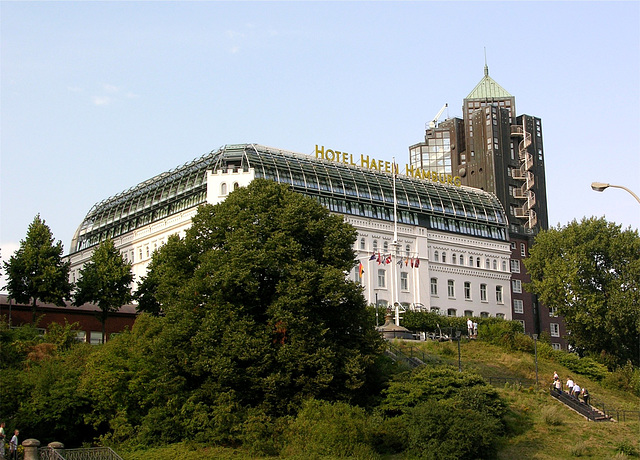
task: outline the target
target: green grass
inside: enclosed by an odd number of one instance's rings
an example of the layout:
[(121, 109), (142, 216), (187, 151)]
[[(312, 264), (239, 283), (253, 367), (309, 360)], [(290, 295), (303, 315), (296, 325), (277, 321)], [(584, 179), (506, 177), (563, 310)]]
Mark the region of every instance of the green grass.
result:
[[(498, 456), (500, 460), (523, 459), (611, 459), (640, 458), (640, 422), (590, 422), (551, 397), (547, 391), (555, 370), (564, 381), (570, 375), (582, 386), (586, 386), (594, 399), (621, 410), (640, 410), (640, 399), (629, 392), (604, 388), (598, 382), (574, 373), (554, 362), (538, 356), (538, 388), (532, 385), (521, 387), (506, 385), (497, 389), (509, 406), (508, 422), (510, 435), (501, 441)], [(485, 377), (511, 377), (535, 381), (535, 359), (531, 354), (522, 352), (508, 352), (496, 346), (478, 341), (463, 341), (460, 348), (462, 369), (480, 374)], [(207, 447), (184, 443), (161, 448), (132, 452), (119, 452), (124, 460), (140, 460), (144, 459), (167, 460), (179, 458), (184, 460), (233, 459), (245, 460), (255, 458), (247, 450), (215, 447)], [(437, 357), (441, 361), (457, 367), (458, 352), (457, 343), (441, 342), (411, 342), (414, 356), (424, 353)], [(383, 458), (390, 460), (403, 460), (410, 457), (397, 455)]]

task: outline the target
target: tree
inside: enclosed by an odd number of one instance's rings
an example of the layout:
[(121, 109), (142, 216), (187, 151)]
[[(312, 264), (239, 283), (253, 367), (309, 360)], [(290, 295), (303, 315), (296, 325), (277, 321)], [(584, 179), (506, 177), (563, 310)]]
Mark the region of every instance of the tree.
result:
[(640, 330), (640, 239), (637, 231), (629, 229), (622, 231), (620, 227), (601, 218), (592, 217), (579, 222), (575, 220), (564, 227), (559, 226), (540, 233), (532, 246), (529, 258), (523, 262), (531, 276), (532, 281), (528, 289), (532, 290), (546, 307), (556, 307), (559, 314), (563, 316), (569, 331), (569, 343), (582, 353), (591, 354), (602, 359), (610, 366), (625, 364), (629, 359), (639, 366), (638, 341)]
[(54, 239), (50, 229), (38, 214), (30, 225), (25, 240), (20, 241), (20, 247), (4, 265), (8, 282), (6, 288), (10, 297), (19, 302), (32, 304), (33, 321), (35, 324), (37, 301), (53, 303), (59, 306), (66, 306), (65, 300), (69, 300), (72, 284), (69, 280), (70, 263), (62, 260), (63, 246), (61, 240), (54, 244)]
[(108, 239), (99, 244), (89, 260), (80, 271), (80, 278), (76, 284), (76, 291), (74, 299), (74, 305), (79, 306), (88, 302), (95, 303), (100, 309), (99, 319), (102, 325), (102, 342), (104, 343), (106, 328), (106, 322), (109, 314), (116, 311), (131, 300), (131, 284), (133, 280), (133, 275), (131, 269), (131, 264), (125, 261), (110, 239)]
[(221, 204), (201, 206), (184, 238), (175, 237), (155, 253), (150, 272), (138, 290), (154, 297), (150, 305), (159, 305), (164, 313), (164, 326), (158, 338), (158, 346), (165, 358), (164, 374), (184, 382), (171, 384), (171, 390), (186, 393), (182, 409), (183, 435), (188, 438), (205, 431), (211, 439), (221, 440), (241, 415), (242, 408), (257, 407), (271, 415), (293, 414), (308, 397), (331, 400), (364, 401), (369, 394), (369, 385), (375, 372), (374, 361), (382, 351), (381, 339), (374, 329), (361, 288), (344, 276), (355, 264), (354, 244), (357, 231), (340, 217), (332, 215), (316, 201), (291, 191), (285, 186), (264, 180), (254, 180), (248, 187), (235, 190)]

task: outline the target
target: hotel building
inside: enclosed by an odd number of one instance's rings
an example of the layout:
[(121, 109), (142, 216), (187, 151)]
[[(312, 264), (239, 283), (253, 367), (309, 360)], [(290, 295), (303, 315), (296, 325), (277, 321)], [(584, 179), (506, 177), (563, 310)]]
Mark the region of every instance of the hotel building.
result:
[(340, 215), (357, 229), (358, 235), (354, 248), (356, 260), (349, 277), (363, 286), (363, 292), (369, 303), (393, 307), (400, 311), (407, 309), (434, 311), (451, 316), (501, 317), (511, 319), (511, 244), (508, 238), (508, 221), (503, 206), (493, 193), (462, 185), (459, 177), (407, 165), (402, 175), (398, 166), (363, 155), (357, 156), (316, 145), (316, 155), (305, 155), (254, 144), (228, 145), (172, 170), (159, 175), (94, 205), (79, 226), (73, 238), (69, 256), (72, 281), (76, 281), (81, 268), (101, 241), (110, 238), (132, 266), (137, 281), (145, 274), (153, 253), (173, 234), (183, 235), (201, 203), (220, 203), (236, 188), (246, 186), (254, 179), (261, 178), (288, 185), (293, 190), (315, 199), (333, 213)]

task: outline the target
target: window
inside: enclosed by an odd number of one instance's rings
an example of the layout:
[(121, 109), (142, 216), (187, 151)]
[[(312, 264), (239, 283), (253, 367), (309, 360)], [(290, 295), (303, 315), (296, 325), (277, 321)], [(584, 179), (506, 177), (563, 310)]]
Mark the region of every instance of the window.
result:
[(400, 275), (400, 284), (401, 290), (406, 291), (408, 291), (408, 273), (406, 272), (401, 272)]
[(520, 252), (521, 256), (526, 257), (526, 245), (525, 243), (521, 243), (520, 246)]
[(503, 319), (505, 318), (505, 314), (503, 313), (496, 313), (496, 318), (500, 318)]
[(472, 268), (473, 264), (473, 258), (471, 255), (469, 258), (469, 266), (471, 266)]
[(555, 306), (553, 307), (549, 307), (549, 316), (552, 317), (556, 317), (558, 316), (557, 307)]
[(431, 278), (430, 283), (430, 289), (431, 295), (437, 296), (438, 295), (437, 282), (437, 278)]
[(559, 328), (559, 324), (557, 323), (550, 323), (550, 333), (551, 337), (559, 337), (560, 335)]
[(223, 196), (227, 194), (227, 184), (223, 182), (221, 185), (221, 195)]
[(150, 257), (150, 252), (148, 244), (146, 247), (146, 254), (147, 258)]
[(526, 332), (525, 323), (525, 321), (523, 320), (519, 320), (517, 321), (521, 323), (523, 332)]
[(512, 250), (516, 249), (516, 242), (512, 242), (510, 243), (511, 247)]
[(464, 265), (464, 256), (462, 255), (460, 255), (459, 262), (460, 265)]
[(455, 284), (454, 280), (448, 280), (447, 284), (448, 292), (448, 297), (450, 298), (454, 298), (455, 296)]
[(439, 253), (440, 252), (436, 251), (434, 253), (434, 261), (437, 262), (439, 261)]
[(431, 313), (434, 313), (439, 314), (440, 312), (440, 311), (439, 307), (431, 307), (430, 310)]
[(443, 252), (442, 255), (442, 263), (446, 263), (446, 252)]
[(480, 318), (488, 318), (490, 316), (488, 312), (481, 312), (480, 316), (482, 317)]
[(469, 310), (465, 310), (464, 312), (464, 316), (467, 317), (473, 317), (473, 311)]
[(449, 308), (447, 311), (447, 316), (452, 317), (456, 317), (457, 315), (456, 309), (452, 308)]
[(485, 261), (485, 269), (490, 269), (490, 261), (491, 260), (487, 259)]
[(553, 343), (551, 344), (553, 349), (556, 350), (561, 350), (561, 344), (559, 343)]
[(360, 243), (360, 249), (363, 250), (365, 249), (365, 238), (361, 238)]
[(90, 344), (94, 345), (101, 344), (102, 344), (102, 332), (100, 331), (91, 331), (90, 334)]
[(378, 241), (379, 240), (375, 239), (373, 241), (373, 249), (375, 252), (378, 248)]
[(493, 270), (497, 270), (497, 260), (495, 259), (493, 259), (492, 264), (492, 268)]
[(503, 288), (501, 285), (497, 285), (499, 286), (496, 286), (496, 301), (498, 304), (502, 304), (503, 302)]
[(239, 184), (238, 182), (234, 182), (233, 186), (233, 190), (237, 190), (239, 188)]
[(388, 251), (388, 241), (384, 241), (383, 246), (383, 248), (385, 252)]
[(410, 245), (406, 245), (405, 250), (407, 258), (408, 257), (410, 257), (411, 249)]
[(514, 313), (521, 314), (523, 314), (523, 301), (519, 299), (513, 299), (513, 309)]
[(452, 264), (455, 264), (453, 265), (457, 264), (457, 258), (455, 253), (453, 254), (452, 255)]
[(464, 296), (466, 300), (471, 300), (471, 283), (469, 282), (464, 282)]
[(520, 273), (520, 261), (516, 259), (511, 259), (510, 263), (511, 265), (511, 272), (514, 273)]
[(512, 282), (512, 291), (515, 293), (522, 293), (522, 281), (517, 279), (513, 279)]
[(379, 269), (378, 272), (378, 287), (381, 288), (385, 288), (386, 286), (386, 271), (383, 269)]
[(481, 262), (480, 257), (477, 257), (476, 260), (476, 267), (479, 268), (480, 268), (481, 264)]
[(76, 336), (75, 337), (76, 341), (81, 342), (86, 342), (86, 332), (84, 331), (75, 331)]
[(482, 302), (486, 302), (487, 300), (487, 285), (485, 284), (480, 284), (480, 299)]

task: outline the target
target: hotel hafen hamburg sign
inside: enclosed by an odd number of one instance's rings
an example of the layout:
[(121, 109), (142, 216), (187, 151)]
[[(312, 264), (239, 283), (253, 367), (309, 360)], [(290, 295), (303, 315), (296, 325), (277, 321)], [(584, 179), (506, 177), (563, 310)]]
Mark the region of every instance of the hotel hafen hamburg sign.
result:
[[(399, 174), (398, 165), (388, 161), (370, 158), (368, 155), (361, 154), (359, 163), (355, 163), (353, 154), (330, 149), (325, 150), (324, 146), (319, 147), (316, 143), (315, 153), (316, 158), (350, 165), (382, 172)], [(461, 178), (458, 176), (452, 176), (451, 174), (439, 173), (419, 168), (406, 164), (404, 175), (416, 179), (429, 180), (443, 184), (457, 186), (461, 186)]]

